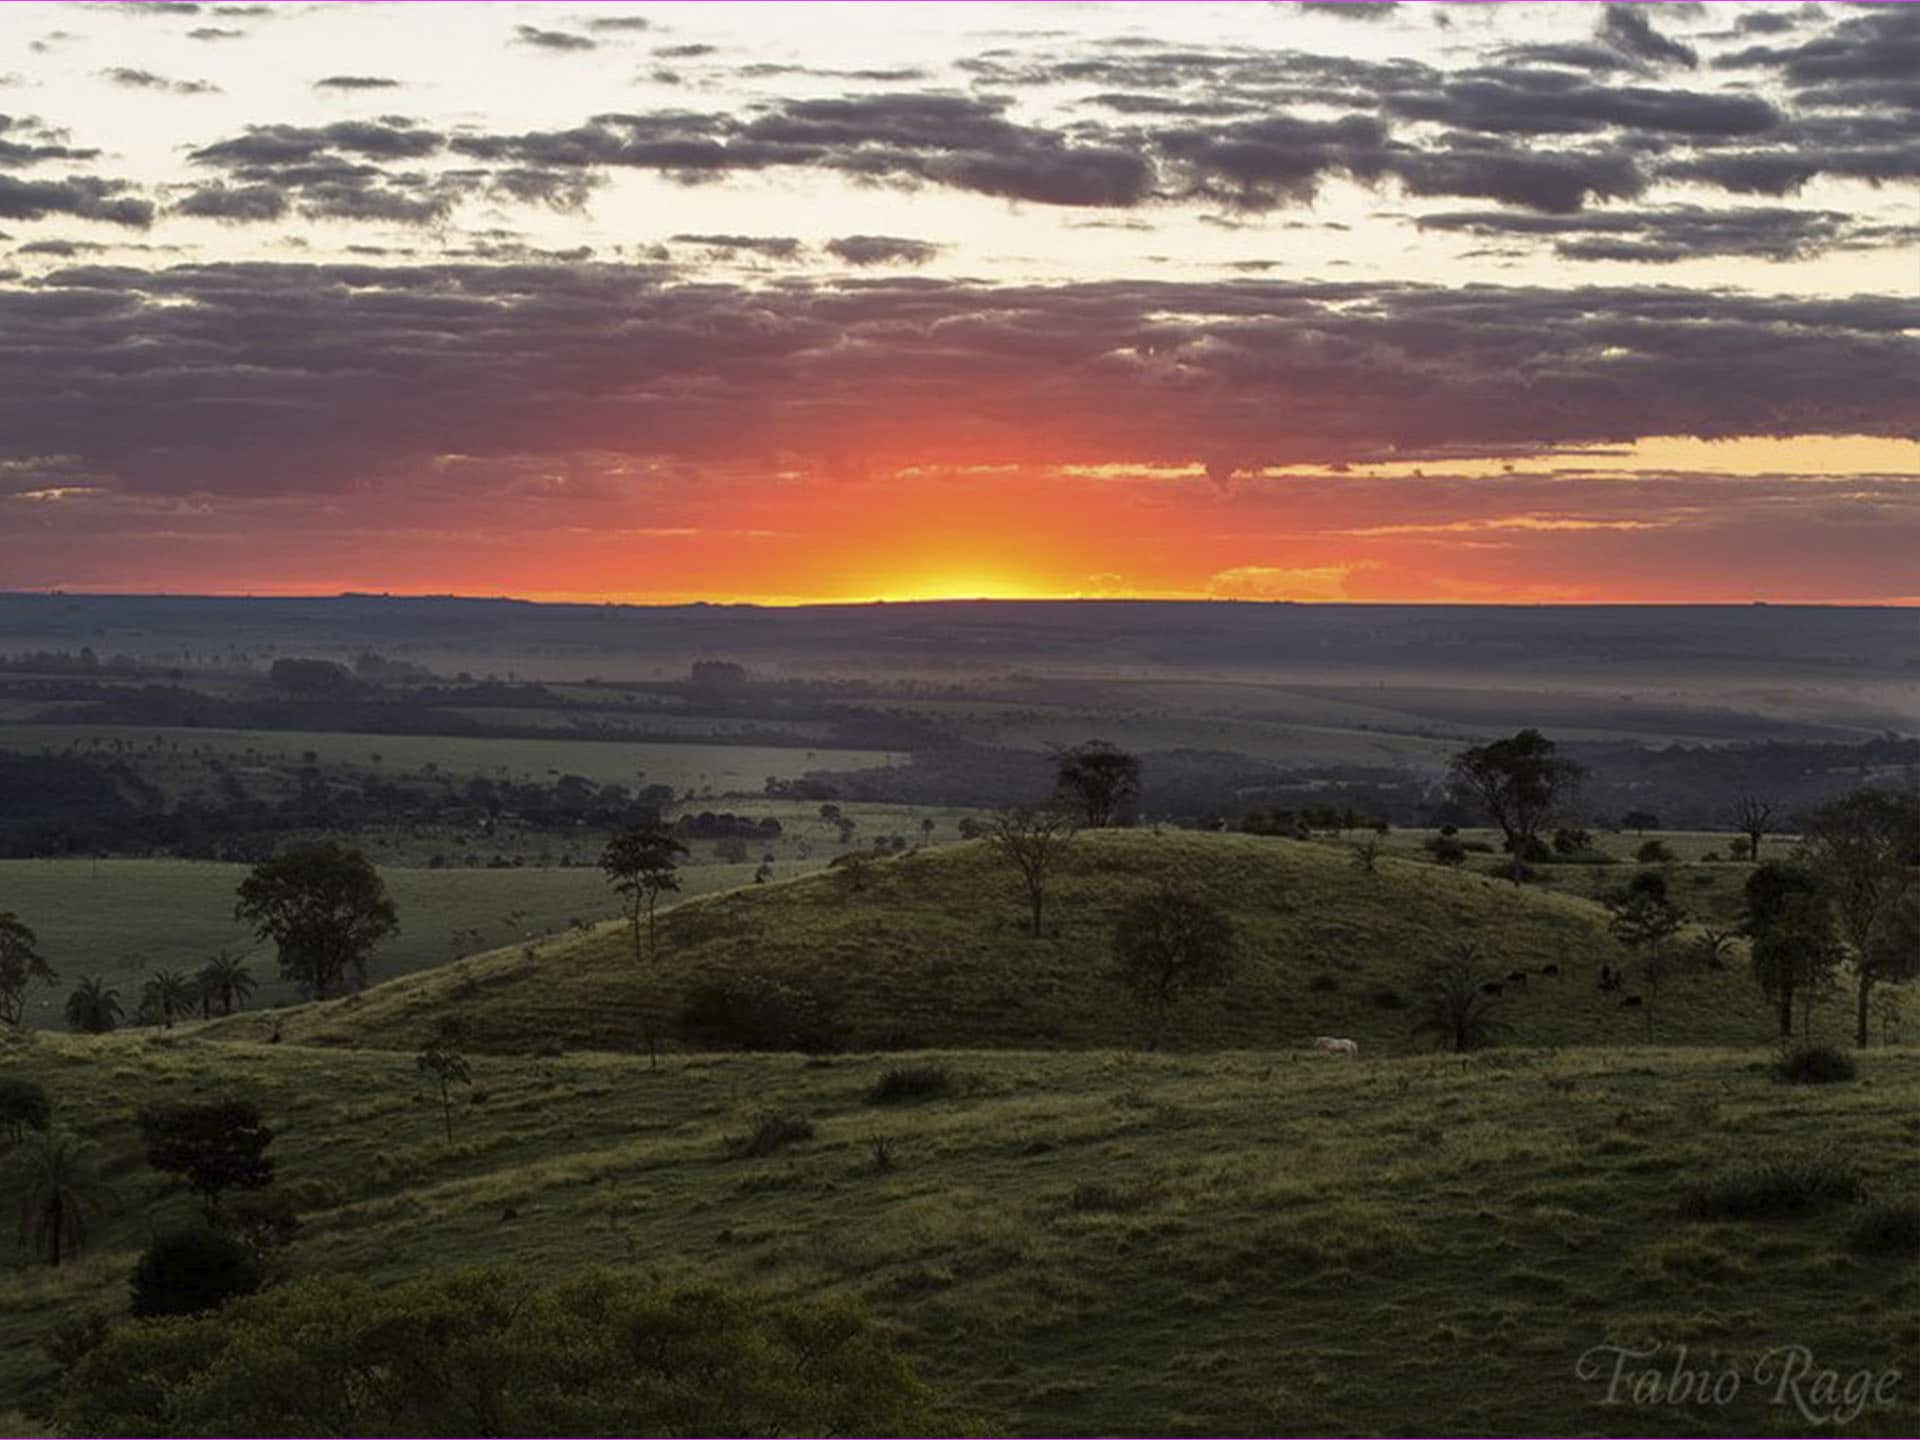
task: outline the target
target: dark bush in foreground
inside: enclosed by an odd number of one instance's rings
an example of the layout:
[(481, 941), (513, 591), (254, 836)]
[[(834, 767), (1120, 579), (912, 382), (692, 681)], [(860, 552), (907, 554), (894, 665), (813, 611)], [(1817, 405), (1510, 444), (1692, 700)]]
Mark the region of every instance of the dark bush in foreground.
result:
[(1790, 1050), (1775, 1063), (1773, 1070), (1775, 1078), (1783, 1083), (1802, 1084), (1821, 1084), (1851, 1081), (1856, 1077), (1857, 1067), (1852, 1055), (1830, 1046), (1804, 1046)]
[(1876, 1204), (1865, 1209), (1849, 1230), (1847, 1240), (1849, 1248), (1862, 1254), (1905, 1257), (1920, 1256), (1920, 1204), (1905, 1203), (1901, 1204)]
[(814, 1135), (814, 1128), (810, 1120), (800, 1116), (771, 1114), (758, 1118), (752, 1133), (729, 1141), (729, 1146), (735, 1155), (745, 1158), (756, 1158), (772, 1154), (790, 1144), (811, 1140)]
[(236, 1238), (207, 1227), (193, 1226), (161, 1234), (142, 1254), (131, 1276), (131, 1309), (135, 1317), (182, 1316), (214, 1310), (230, 1300), (257, 1292), (263, 1280), (262, 1266), (253, 1250)]
[(945, 1097), (955, 1089), (953, 1075), (942, 1065), (924, 1065), (892, 1068), (883, 1073), (868, 1092), (866, 1099), (869, 1104), (886, 1104), (910, 1102)]
[(1158, 1191), (1146, 1186), (1129, 1186), (1113, 1185), (1102, 1182), (1080, 1182), (1068, 1197), (1069, 1209), (1083, 1213), (1127, 1213), (1148, 1208), (1159, 1199)]
[(662, 1289), (631, 1276), (596, 1271), (549, 1289), (536, 1288), (521, 1272), (459, 1271), (377, 1288), (356, 1277), (313, 1277), (204, 1315), (119, 1327), (74, 1369), (64, 1385), (59, 1420), (67, 1433), (243, 1435), (812, 1435), (950, 1433), (951, 1424), (926, 1412), (925, 1392), (859, 1309), (847, 1300), (771, 1303), (707, 1287)]
[(1767, 1163), (1727, 1174), (1693, 1188), (1682, 1198), (1681, 1215), (1693, 1219), (1786, 1219), (1802, 1217), (1865, 1200), (1867, 1190), (1859, 1171), (1842, 1162), (1823, 1157)]
[(679, 1014), (682, 1039), (693, 1048), (826, 1053), (843, 1047), (839, 997), (822, 986), (786, 982), (758, 976), (732, 976), (703, 981), (690, 990)]
[(51, 1104), (45, 1091), (38, 1084), (16, 1076), (0, 1076), (0, 1135), (13, 1142), (20, 1141), (28, 1130), (46, 1132), (51, 1124)]

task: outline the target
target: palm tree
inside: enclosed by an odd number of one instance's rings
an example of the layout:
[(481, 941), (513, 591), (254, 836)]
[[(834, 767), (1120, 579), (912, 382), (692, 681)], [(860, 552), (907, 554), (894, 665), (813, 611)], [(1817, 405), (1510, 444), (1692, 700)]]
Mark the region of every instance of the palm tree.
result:
[(195, 984), (182, 971), (167, 969), (154, 972), (147, 980), (143, 989), (141, 1010), (170, 1029), (175, 1017), (189, 1014), (194, 1004)]
[(198, 977), (204, 1006), (209, 1009), (217, 1001), (223, 1015), (231, 1015), (236, 1007), (242, 1008), (256, 988), (254, 978), (239, 956), (223, 950), (217, 953), (201, 970)]
[(99, 977), (87, 977), (70, 993), (65, 1006), (65, 1014), (69, 1028), (77, 1032), (99, 1034), (113, 1030), (124, 1015), (118, 990), (107, 988)]
[(1421, 1016), (1415, 1027), (1416, 1033), (1434, 1033), (1440, 1036), (1443, 1046), (1458, 1053), (1488, 1045), (1499, 1023), (1491, 1014), (1495, 1002), (1478, 970), (1482, 958), (1479, 945), (1465, 942), (1430, 964), (1426, 973)]
[(115, 1195), (111, 1186), (99, 1178), (93, 1160), (93, 1145), (67, 1132), (30, 1134), (14, 1153), (20, 1241), (58, 1266), (66, 1254), (79, 1252), (86, 1240), (88, 1218), (111, 1206)]

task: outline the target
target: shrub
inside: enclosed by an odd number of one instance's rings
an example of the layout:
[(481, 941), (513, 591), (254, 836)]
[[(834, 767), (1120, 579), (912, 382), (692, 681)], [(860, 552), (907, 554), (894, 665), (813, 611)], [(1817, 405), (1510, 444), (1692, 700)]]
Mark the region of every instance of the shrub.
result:
[(1847, 1240), (1849, 1248), (1864, 1254), (1912, 1257), (1920, 1254), (1920, 1204), (1883, 1204), (1867, 1207), (1849, 1229)]
[(1383, 988), (1371, 992), (1369, 998), (1374, 1007), (1383, 1010), (1397, 1010), (1406, 1008), (1407, 1002), (1397, 991), (1390, 988)]
[(1729, 1173), (1690, 1188), (1681, 1201), (1681, 1214), (1690, 1219), (1783, 1219), (1798, 1218), (1866, 1199), (1865, 1181), (1855, 1167), (1830, 1158), (1816, 1157), (1764, 1163)]
[(194, 1226), (163, 1233), (144, 1250), (131, 1275), (132, 1313), (137, 1318), (196, 1314), (217, 1308), (230, 1299), (256, 1292), (263, 1281), (262, 1266), (252, 1249), (234, 1237), (206, 1227)]
[(1800, 1046), (1787, 1051), (1773, 1064), (1774, 1077), (1782, 1083), (1799, 1084), (1821, 1084), (1851, 1081), (1856, 1077), (1856, 1063), (1852, 1056), (1832, 1046)]
[(112, 1323), (111, 1317), (101, 1312), (89, 1312), (54, 1323), (37, 1341), (42, 1352), (64, 1375), (107, 1339)]
[(1126, 1213), (1148, 1208), (1159, 1198), (1157, 1190), (1145, 1185), (1125, 1186), (1112, 1185), (1102, 1182), (1079, 1182), (1068, 1197), (1069, 1208), (1076, 1212)]
[(1441, 835), (1428, 840), (1425, 846), (1436, 862), (1448, 866), (1458, 866), (1464, 863), (1468, 852), (1466, 844), (1448, 835)]
[(17, 1076), (0, 1076), (0, 1132), (17, 1144), (28, 1130), (44, 1132), (51, 1127), (51, 1105), (45, 1091), (37, 1084)]
[(818, 983), (782, 981), (763, 976), (718, 977), (698, 983), (689, 992), (680, 1010), (679, 1025), (683, 1039), (694, 1048), (823, 1053), (843, 1047), (839, 994)]
[(867, 1094), (866, 1101), (870, 1104), (888, 1104), (910, 1102), (945, 1097), (954, 1091), (954, 1076), (942, 1065), (923, 1065), (890, 1068), (879, 1077)]
[(1323, 971), (1314, 975), (1309, 982), (1308, 989), (1313, 992), (1320, 993), (1328, 993), (1337, 992), (1339, 988), (1339, 981), (1333, 976)]
[(1636, 860), (1643, 864), (1661, 864), (1672, 863), (1675, 857), (1670, 848), (1662, 841), (1656, 839), (1644, 842), (1636, 852)]
[(379, 1288), (356, 1276), (315, 1276), (198, 1317), (118, 1328), (66, 1378), (58, 1408), (61, 1434), (682, 1435), (948, 1434), (952, 1424), (929, 1412), (927, 1394), (858, 1305), (843, 1299), (772, 1301), (705, 1286), (672, 1289), (612, 1270), (587, 1272), (546, 1288), (505, 1270), (441, 1272)]
[(766, 1114), (759, 1117), (752, 1132), (748, 1136), (737, 1137), (729, 1142), (729, 1147), (736, 1156), (742, 1158), (760, 1158), (774, 1153), (792, 1144), (813, 1139), (815, 1131), (811, 1121), (802, 1116), (775, 1114)]

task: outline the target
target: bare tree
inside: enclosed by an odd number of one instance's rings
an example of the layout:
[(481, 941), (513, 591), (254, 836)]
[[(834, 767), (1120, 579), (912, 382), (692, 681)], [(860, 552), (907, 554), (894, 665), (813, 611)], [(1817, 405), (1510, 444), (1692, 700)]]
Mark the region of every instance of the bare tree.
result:
[(1076, 830), (1074, 818), (1061, 809), (1019, 807), (998, 812), (993, 820), (989, 838), (1003, 859), (1019, 872), (1031, 906), (1031, 934), (1036, 937), (1042, 936), (1043, 910), (1048, 877), (1069, 846)]
[(1735, 808), (1734, 816), (1737, 828), (1747, 836), (1749, 843), (1748, 858), (1755, 863), (1760, 862), (1762, 840), (1771, 831), (1774, 812), (1772, 804), (1756, 796), (1748, 795), (1740, 798)]

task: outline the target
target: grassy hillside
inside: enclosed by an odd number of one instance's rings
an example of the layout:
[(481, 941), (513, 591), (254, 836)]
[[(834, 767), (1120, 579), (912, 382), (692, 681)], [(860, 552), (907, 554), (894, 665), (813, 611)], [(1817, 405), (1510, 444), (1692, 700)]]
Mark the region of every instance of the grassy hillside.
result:
[[(1044, 937), (1030, 937), (1016, 877), (983, 842), (938, 847), (879, 863), (863, 888), (838, 871), (690, 900), (663, 914), (658, 968), (635, 966), (626, 930), (617, 923), (539, 946), (476, 956), (332, 1003), (216, 1023), (215, 1036), (263, 1040), (277, 1018), (287, 1041), (408, 1047), (422, 1042), (444, 1017), (463, 1019), (477, 1047), (631, 1049), (640, 1043), (642, 1005), (671, 1024), (690, 985), (703, 978), (750, 973), (804, 981), (839, 996), (847, 1042), (854, 1048), (1017, 1046), (1113, 1047), (1140, 1043), (1143, 1021), (1110, 978), (1109, 948), (1117, 914), (1128, 898), (1169, 879), (1193, 885), (1231, 913), (1239, 933), (1240, 967), (1225, 989), (1181, 1006), (1168, 1037), (1173, 1048), (1294, 1046), (1320, 1033), (1356, 1037), (1367, 1055), (1419, 1049), (1410, 1033), (1422, 964), (1452, 941), (1482, 942), (1492, 974), (1556, 963), (1562, 974), (1510, 990), (1499, 1008), (1510, 1044), (1617, 1044), (1645, 1039), (1644, 1017), (1597, 988), (1599, 967), (1628, 961), (1605, 931), (1605, 912), (1593, 902), (1391, 857), (1366, 874), (1342, 846), (1241, 836), (1136, 830), (1081, 835), (1052, 885)], [(1737, 962), (1683, 976), (1660, 991), (1655, 1035), (1676, 1043), (1763, 1044), (1772, 1032), (1765, 1005)], [(1844, 1005), (1833, 1001), (1824, 1018), (1838, 1032)]]
[[(182, 1036), (42, 1037), (0, 1041), (0, 1066), (45, 1084), (63, 1122), (98, 1140), (122, 1200), (80, 1262), (52, 1272), (0, 1250), (0, 1426), (43, 1391), (51, 1370), (34, 1343), (53, 1323), (93, 1310), (124, 1312), (127, 1272), (147, 1233), (192, 1205), (140, 1164), (131, 1115), (141, 1101), (243, 1090), (267, 1109), (281, 1179), (308, 1210), (288, 1263), (294, 1274), (347, 1269), (380, 1280), (483, 1259), (547, 1277), (593, 1262), (676, 1280), (698, 1276), (784, 1295), (853, 1293), (877, 1311), (916, 1366), (957, 1408), (998, 1433), (1806, 1434), (1810, 1423), (1749, 1381), (1729, 1407), (1601, 1405), (1605, 1386), (1576, 1376), (1578, 1358), (1596, 1344), (1688, 1346), (1689, 1364), (1750, 1368), (1771, 1347), (1795, 1342), (1842, 1371), (1907, 1364), (1920, 1340), (1920, 1277), (1912, 1264), (1850, 1247), (1855, 1206), (1794, 1220), (1685, 1220), (1680, 1205), (1690, 1186), (1814, 1147), (1857, 1164), (1874, 1199), (1912, 1198), (1910, 1158), (1920, 1127), (1920, 1050), (1869, 1051), (1856, 1082), (1804, 1090), (1774, 1084), (1758, 1051), (1606, 1049), (1340, 1062), (1293, 1054), (952, 1053), (921, 1057), (950, 1071), (953, 1094), (901, 1107), (866, 1103), (884, 1059), (672, 1056), (657, 1073), (633, 1056), (481, 1057), (450, 1146), (405, 1054), (217, 1044)], [(770, 1156), (736, 1159), (727, 1145), (769, 1112), (807, 1117), (815, 1134)], [(1846, 1433), (1911, 1434), (1920, 1417), (1909, 1378), (1898, 1409), (1868, 1411)], [(891, 1142), (891, 1169), (876, 1165), (874, 1139)]]

